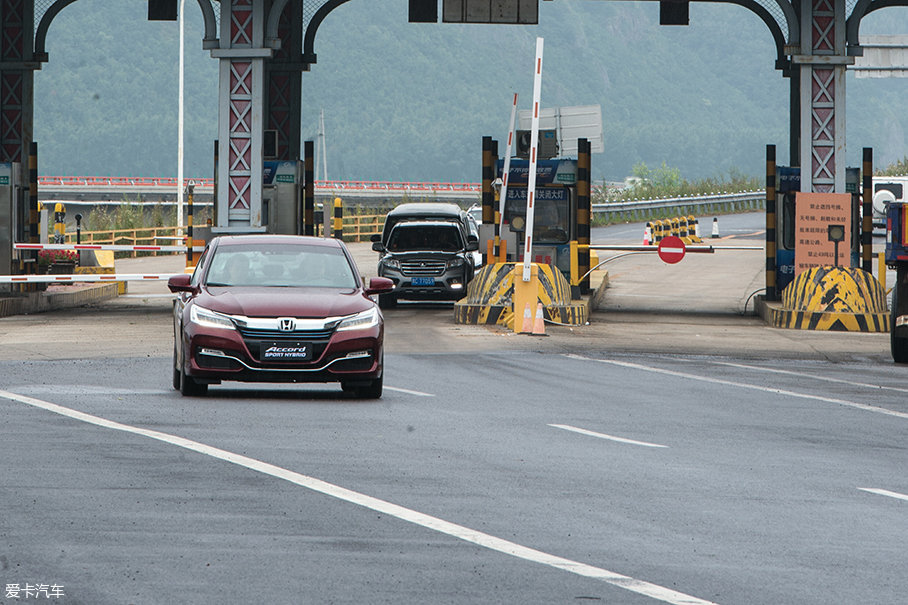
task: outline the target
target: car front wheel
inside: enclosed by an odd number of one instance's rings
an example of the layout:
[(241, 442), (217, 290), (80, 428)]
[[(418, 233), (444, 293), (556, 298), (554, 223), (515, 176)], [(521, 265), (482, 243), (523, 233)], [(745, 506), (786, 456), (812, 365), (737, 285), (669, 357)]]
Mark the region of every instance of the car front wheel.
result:
[(891, 312), (891, 331), (890, 335), (891, 343), (891, 352), (894, 362), (902, 364), (908, 363), (908, 337), (901, 337), (896, 335), (897, 329), (895, 324), (896, 320), (899, 316), (899, 308), (900, 302), (898, 293), (901, 282), (897, 282), (892, 291)]
[(175, 390), (181, 390), (181, 371), (177, 360), (177, 356), (176, 347), (174, 347), (172, 369), (172, 385)]
[(369, 385), (355, 388), (354, 390), (356, 397), (364, 399), (377, 399), (381, 398), (383, 389), (383, 375), (378, 378), (371, 381)]
[(180, 367), (180, 391), (183, 396), (203, 396), (207, 394), (208, 384), (198, 382), (190, 376), (186, 374), (185, 369), (186, 356), (184, 352), (184, 362)]

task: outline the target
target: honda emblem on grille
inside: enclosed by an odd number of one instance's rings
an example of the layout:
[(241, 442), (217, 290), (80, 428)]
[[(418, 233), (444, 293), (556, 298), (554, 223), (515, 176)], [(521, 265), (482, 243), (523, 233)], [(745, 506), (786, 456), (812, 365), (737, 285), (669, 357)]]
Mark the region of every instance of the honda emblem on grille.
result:
[(289, 332), (295, 330), (295, 320), (292, 318), (279, 318), (279, 329), (284, 332)]

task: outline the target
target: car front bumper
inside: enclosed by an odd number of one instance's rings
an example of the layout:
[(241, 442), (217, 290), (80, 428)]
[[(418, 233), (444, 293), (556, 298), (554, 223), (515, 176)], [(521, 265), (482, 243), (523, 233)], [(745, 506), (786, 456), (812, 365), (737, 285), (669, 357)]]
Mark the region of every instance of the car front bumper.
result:
[(262, 341), (246, 339), (236, 330), (208, 329), (191, 324), (184, 329), (183, 344), (185, 353), (184, 366), (187, 373), (199, 382), (216, 383), (222, 381), (261, 382), (328, 382), (374, 380), (382, 376), (383, 326), (379, 326), (362, 330), (336, 331), (326, 341), (305, 343), (313, 348), (312, 359), (293, 361), (262, 361)]

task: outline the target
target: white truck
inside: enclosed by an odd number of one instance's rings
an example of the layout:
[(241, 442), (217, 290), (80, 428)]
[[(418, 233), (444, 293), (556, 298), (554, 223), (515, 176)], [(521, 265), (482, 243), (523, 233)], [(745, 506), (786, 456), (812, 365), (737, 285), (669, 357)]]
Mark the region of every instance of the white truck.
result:
[(890, 204), (897, 202), (908, 202), (908, 176), (874, 176), (872, 180), (873, 184), (873, 196), (872, 200), (873, 216), (873, 228), (885, 228), (887, 213)]

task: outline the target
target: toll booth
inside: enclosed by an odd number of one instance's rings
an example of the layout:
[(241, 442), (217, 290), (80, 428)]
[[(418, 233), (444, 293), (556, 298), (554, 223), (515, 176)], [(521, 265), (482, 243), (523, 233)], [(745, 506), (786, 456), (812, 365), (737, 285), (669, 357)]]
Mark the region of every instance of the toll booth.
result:
[[(28, 188), (23, 188), (19, 181), (20, 167), (19, 163), (7, 163), (0, 163), (0, 274), (10, 275), (20, 272), (18, 265), (13, 267), (13, 243), (29, 241), (26, 229), (28, 222)], [(10, 286), (0, 286), (8, 291)]]
[[(577, 238), (577, 169), (578, 163), (576, 159), (537, 160), (533, 245), (533, 262), (555, 266), (569, 279), (571, 267), (570, 242)], [(501, 236), (507, 243), (508, 261), (523, 262), (529, 160), (511, 158)], [(481, 240), (486, 241), (492, 237), (492, 225), (482, 225)], [(504, 160), (498, 160), (497, 174), (503, 174)]]
[(264, 161), (262, 223), (267, 233), (297, 235), (302, 234), (304, 163), (298, 160), (291, 161)]
[(262, 206), (260, 226), (249, 226), (245, 231), (232, 225), (224, 225), (217, 215), (227, 214), (219, 200), (215, 200), (213, 223), (210, 231), (202, 228), (206, 242), (212, 236), (223, 234), (254, 233), (265, 233), (298, 235), (303, 233), (302, 219), (303, 215), (304, 183), (305, 177), (304, 162), (297, 160), (289, 161), (264, 161), (263, 166), (263, 185)]
[[(794, 279), (796, 271), (796, 253), (799, 243), (803, 245), (803, 241), (799, 241), (798, 222), (803, 219), (804, 211), (799, 215), (796, 203), (796, 197), (801, 188), (799, 167), (776, 166), (777, 179), (776, 198), (777, 241), (776, 246), (776, 285), (779, 293)], [(851, 232), (845, 234), (841, 253), (834, 264), (846, 267), (860, 267), (860, 250), (861, 232), (860, 227), (861, 199), (859, 190), (860, 172), (858, 168), (846, 168), (846, 192), (851, 193), (850, 220)], [(829, 236), (824, 232), (816, 236), (824, 240)]]

